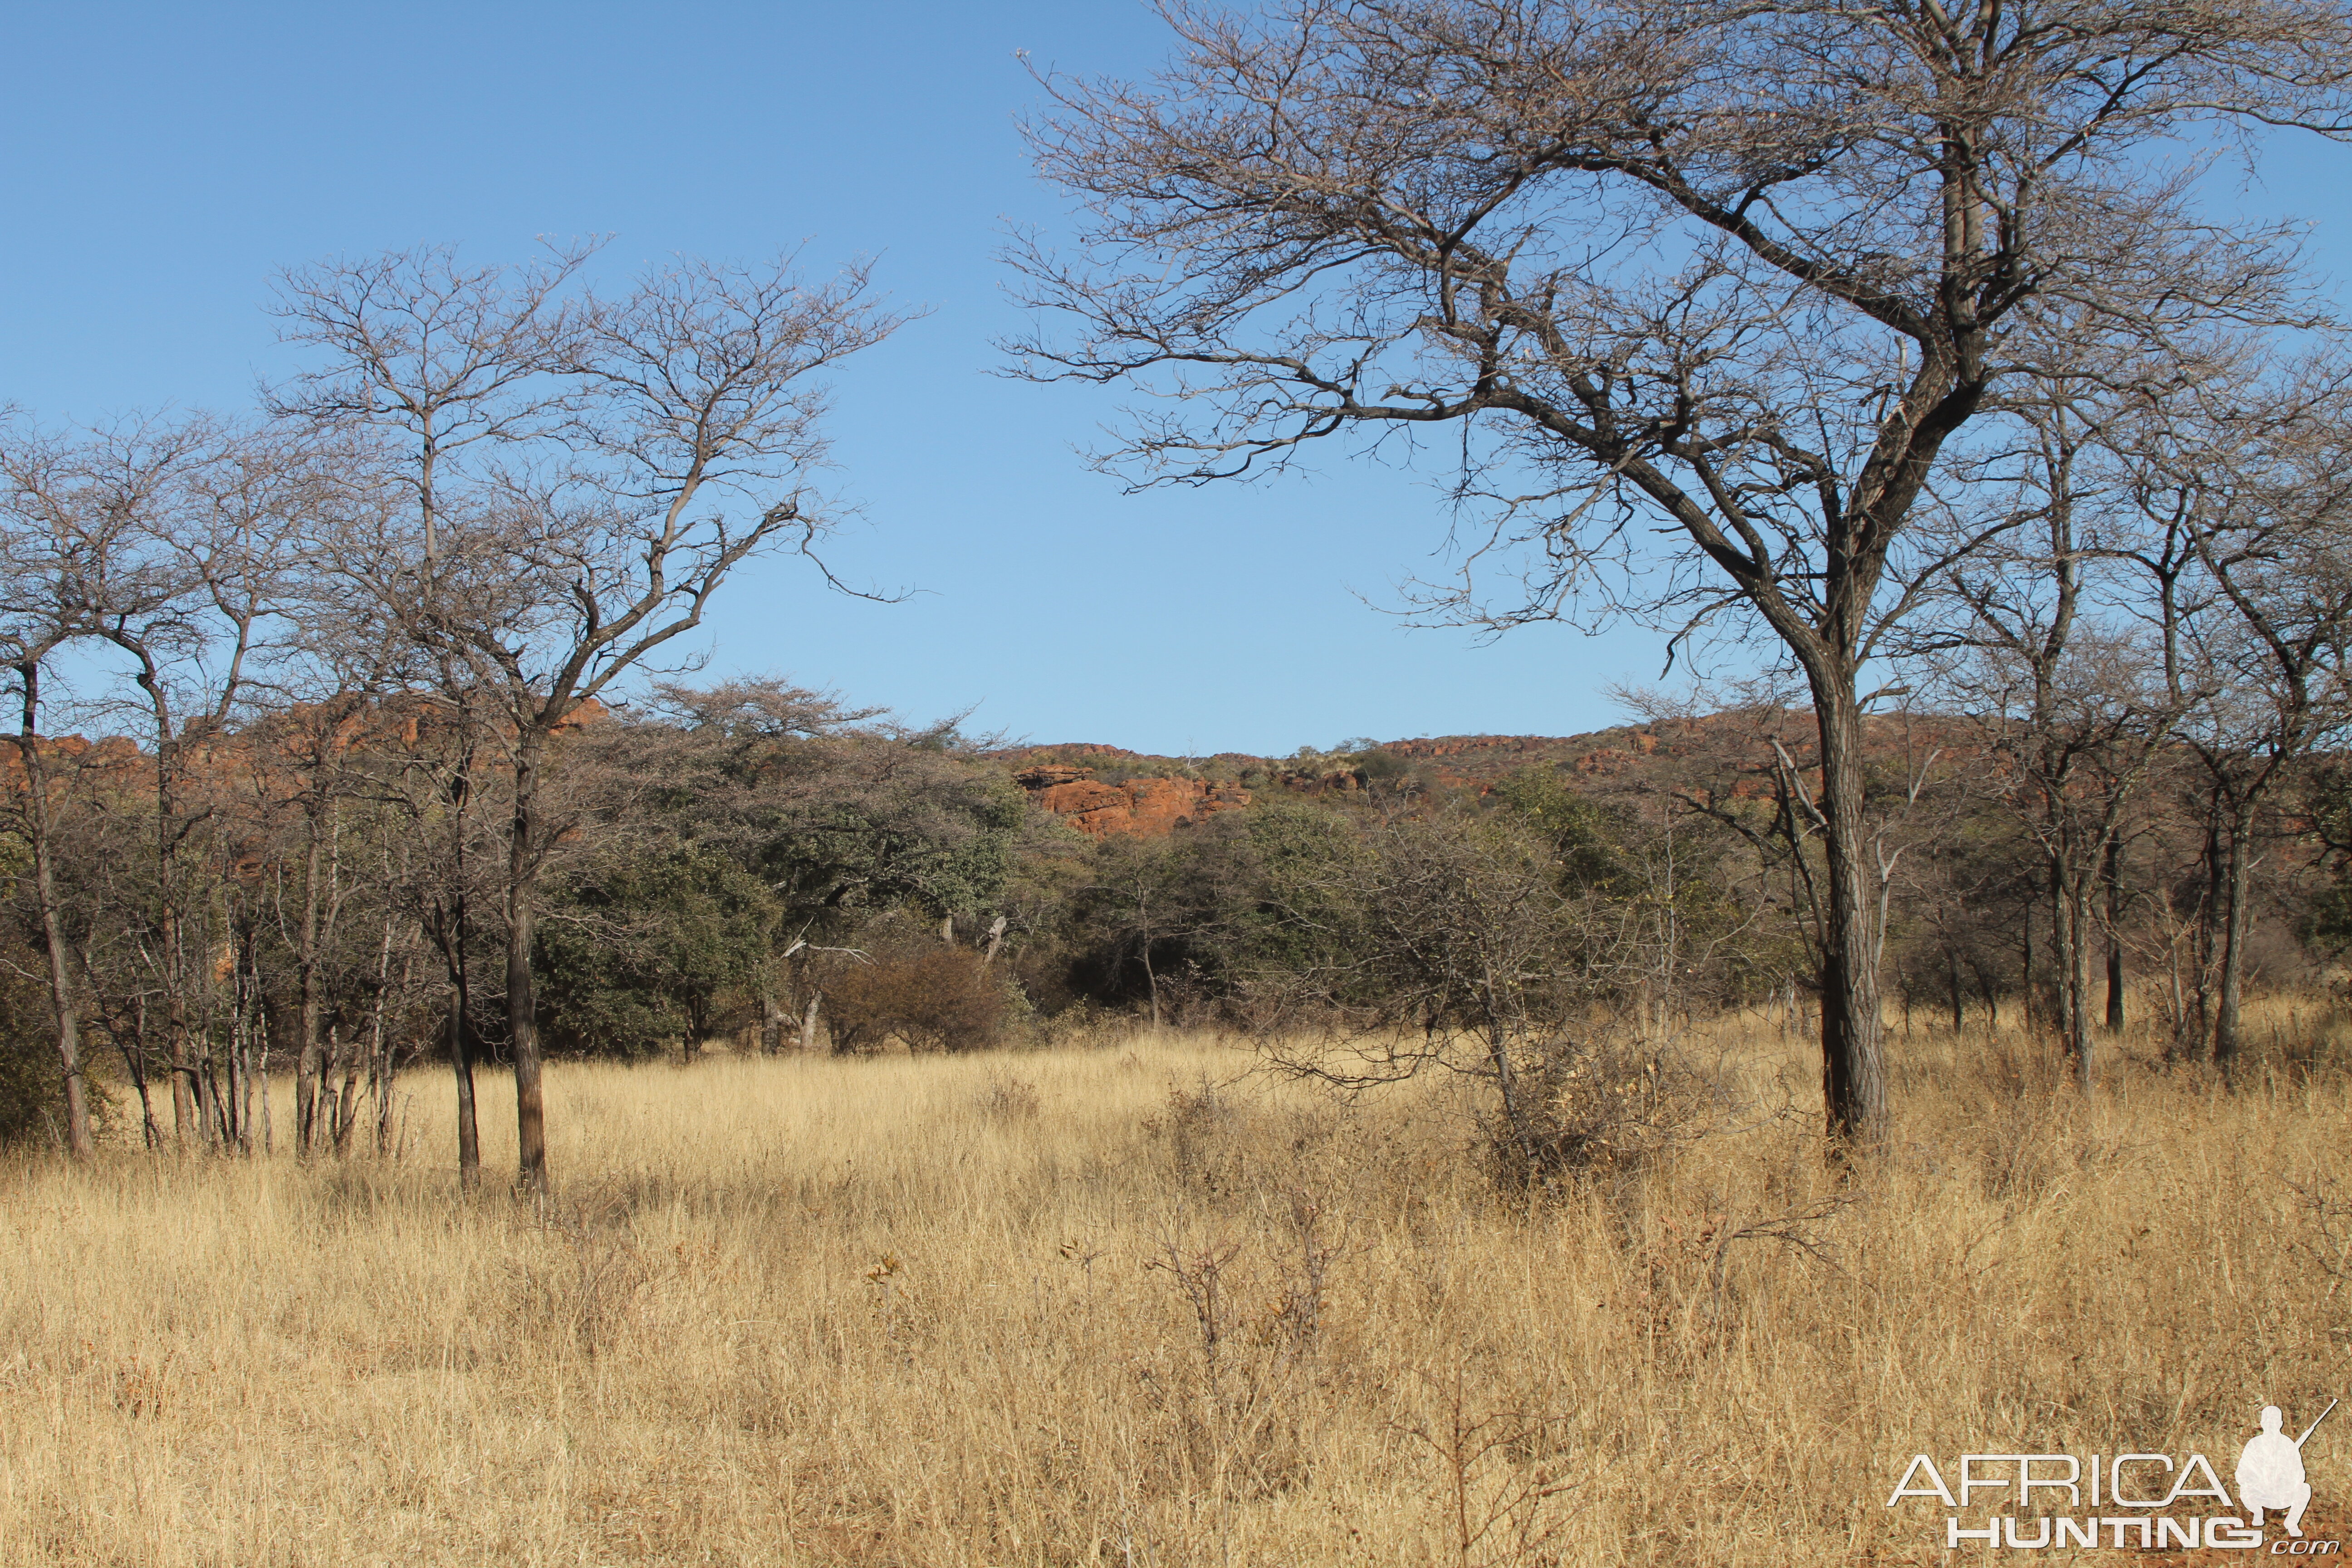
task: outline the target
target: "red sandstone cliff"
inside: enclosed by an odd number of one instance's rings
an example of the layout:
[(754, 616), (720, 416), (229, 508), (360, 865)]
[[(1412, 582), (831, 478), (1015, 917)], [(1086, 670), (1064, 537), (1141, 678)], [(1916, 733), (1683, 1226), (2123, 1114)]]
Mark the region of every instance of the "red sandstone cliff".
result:
[[(1769, 792), (1776, 739), (1804, 771), (1812, 747), (1811, 715), (1800, 710), (1755, 710), (1661, 719), (1576, 736), (1452, 736), (1386, 742), (1375, 749), (1412, 763), (1421, 776), (1447, 788), (1483, 791), (1518, 769), (1549, 763), (1599, 792), (1682, 777), (1696, 787), (1745, 795)], [(1264, 790), (1318, 796), (1348, 795), (1366, 786), (1367, 771), (1305, 771), (1294, 761), (1230, 753), (1185, 760), (1186, 773), (1197, 769), (1214, 777), (1135, 777), (1116, 785), (1097, 779), (1097, 770), (1120, 777), (1131, 764), (1165, 769), (1171, 761), (1110, 746), (1066, 743), (1013, 749), (997, 753), (1039, 804), (1092, 837), (1128, 833), (1159, 836), (1249, 803), (1253, 793), (1230, 781), (1247, 775)], [(1871, 750), (1886, 755), (1939, 753), (1949, 766), (1982, 742), (1954, 720), (1874, 718), (1865, 730)]]
[(1117, 785), (1096, 781), (1091, 769), (1063, 765), (1044, 765), (1019, 772), (1014, 777), (1036, 802), (1082, 832), (1097, 838), (1123, 833), (1159, 837), (1192, 825), (1215, 813), (1248, 805), (1251, 794), (1237, 785), (1188, 778), (1136, 778)]

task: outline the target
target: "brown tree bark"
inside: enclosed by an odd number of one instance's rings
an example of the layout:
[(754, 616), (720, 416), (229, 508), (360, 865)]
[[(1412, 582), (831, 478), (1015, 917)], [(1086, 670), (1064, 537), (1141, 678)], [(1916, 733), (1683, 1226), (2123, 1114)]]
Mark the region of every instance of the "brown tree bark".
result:
[(296, 953), (299, 1043), (296, 1093), (297, 1153), (306, 1158), (313, 1150), (325, 1064), (321, 1035), (323, 1012), (319, 976), (320, 916), (322, 847), (314, 817), (306, 823), (303, 907), (298, 923)]
[[(473, 799), (474, 747), (470, 740), (461, 739), (452, 768), (439, 786), (449, 834), (447, 883), (428, 907), (428, 931), (443, 956), (448, 988), (443, 1038), (455, 1081), (455, 1112), (460, 1187), (470, 1192), (479, 1184), (480, 1152), (475, 1071), (478, 1045), (470, 985), (472, 944), (468, 814)], [(389, 1064), (383, 1068), (389, 1097)], [(379, 1105), (380, 1123), (388, 1098)]]
[(2065, 930), (2061, 942), (2065, 992), (2064, 1009), (2067, 1053), (2077, 1088), (2087, 1090), (2092, 1087), (2095, 1076), (2094, 1039), (2090, 1011), (2092, 922), (2089, 887), (2078, 880), (2069, 882), (2063, 891)]
[(76, 1158), (88, 1158), (94, 1151), (76, 1011), (55, 884), (48, 779), (37, 732), (39, 672), (37, 660), (16, 666), (23, 691), (22, 721), (16, 743), (25, 773), (27, 834), (34, 871), (35, 895), (42, 929), (52, 1016), (63, 1081), (66, 1148)]
[(2222, 872), (2220, 973), (2212, 1025), (2212, 1060), (2226, 1068), (2234, 1062), (2242, 1047), (2242, 1018), (2246, 952), (2251, 923), (2252, 808), (2251, 803), (2241, 802), (2228, 822)]
[(2111, 1034), (2120, 1034), (2126, 1026), (2125, 958), (2121, 938), (2123, 910), (2120, 837), (2109, 838), (2103, 873), (2105, 901), (2106, 956), (2105, 977), (2105, 1026)]
[(478, 1185), (480, 1178), (480, 1153), (474, 1065), (473, 1037), (466, 986), (461, 980), (452, 987), (445, 1026), (447, 1047), (455, 1078), (460, 1186), (469, 1190)]
[(515, 752), (513, 816), (509, 837), (509, 858), (506, 897), (506, 1012), (516, 1091), (520, 1185), (528, 1192), (543, 1193), (547, 1183), (545, 1122), (531, 952), (539, 868), (537, 796), (545, 746), (545, 731), (533, 729), (521, 735)]
[(1814, 687), (1822, 778), (1821, 805), (1828, 887), (1821, 956), (1822, 1081), (1829, 1132), (1839, 1142), (1869, 1141), (1883, 1129), (1886, 1110), (1875, 902), (1871, 883), (1875, 872), (1864, 858), (1863, 721), (1850, 679), (1833, 684), (1816, 680)]

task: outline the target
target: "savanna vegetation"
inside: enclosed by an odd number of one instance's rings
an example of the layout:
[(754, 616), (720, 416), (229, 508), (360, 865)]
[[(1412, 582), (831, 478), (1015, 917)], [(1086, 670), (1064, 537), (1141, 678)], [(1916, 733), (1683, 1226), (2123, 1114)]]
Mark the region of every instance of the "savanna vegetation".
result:
[[(1824, 1156), (1808, 1042), (1769, 1013), (1717, 1016), (1696, 1043), (1721, 1068), (1697, 1137), (1668, 1159), (1613, 1163), (1542, 1202), (1497, 1197), (1467, 1080), (1426, 1079), (1350, 1097), (1252, 1071), (1254, 1052), (1200, 1035), (1102, 1032), (1022, 1056), (713, 1056), (691, 1067), (556, 1061), (546, 1075), (556, 1198), (542, 1209), (459, 1190), (440, 1075), (404, 1079), (398, 1159), (10, 1162), (0, 1231), (0, 1561), (45, 1563), (1929, 1563), (1946, 1559), (1935, 1502), (1883, 1506), (1913, 1453), (2204, 1451), (2225, 1475), (2259, 1391), (2306, 1422), (2339, 1385), (2349, 1189), (2333, 1147), (2348, 1110), (2340, 1033), (2264, 1002), (2252, 1009), (2258, 1046), (2234, 1089), (2207, 1068), (2157, 1068), (2162, 1042), (2133, 1025), (2124, 1066), (2086, 1100), (2020, 1027), (1922, 1026), (1895, 1060), (1904, 1135), (1843, 1178)], [(486, 1159), (513, 1156), (503, 1079), (484, 1089)], [(2341, 1535), (2342, 1492), (2322, 1489), (2305, 1532)], [(2342, 1474), (2325, 1426), (2309, 1450), (2315, 1481)]]
[[(302, 365), (244, 415), (0, 423), (0, 665), (16, 725), (0, 778), (0, 1552), (29, 1562), (1580, 1563), (1898, 1561), (1943, 1550), (1884, 1499), (1911, 1453), (2223, 1449), (2257, 1401), (2314, 1409), (2341, 1358), (2352, 1199), (2329, 1154), (2350, 1094), (2336, 965), (2352, 914), (2352, 353), (2291, 232), (2207, 216), (2208, 142), (2252, 163), (2263, 130), (2346, 132), (2352, 20), (2336, 0), (1968, 6), (1297, 3), (1244, 12), (1171, 4), (1171, 58), (1145, 82), (1047, 79), (1030, 142), (1077, 226), (1010, 247), (1036, 330), (1009, 348), (1015, 376), (1119, 384), (1156, 398), (1098, 457), (1135, 484), (1242, 480), (1345, 438), (1441, 437), (1465, 575), (1419, 591), (1430, 615), (1499, 631), (1534, 619), (1644, 620), (1706, 676), (1685, 698), (1627, 690), (1638, 725), (1494, 769), (1366, 739), (1280, 759), (1035, 752), (770, 677), (716, 678), (683, 651), (748, 560), (788, 552), (824, 568), (827, 370), (903, 327), (869, 272), (682, 260), (615, 286), (585, 244), (499, 266), (431, 247), (289, 269), (274, 310)], [(1085, 781), (1198, 804), (1179, 821), (1057, 813), (1054, 792)]]

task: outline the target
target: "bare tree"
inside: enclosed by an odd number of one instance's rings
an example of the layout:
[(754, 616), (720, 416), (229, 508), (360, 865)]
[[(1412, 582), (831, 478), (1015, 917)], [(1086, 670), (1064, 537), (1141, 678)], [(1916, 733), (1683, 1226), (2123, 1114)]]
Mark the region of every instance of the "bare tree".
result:
[[(42, 663), (69, 640), (110, 645), (131, 655), (140, 704), (153, 720), (157, 932), (152, 953), (167, 997), (176, 1133), (184, 1141), (201, 1121), (186, 1008), (191, 971), (180, 928), (183, 889), (176, 874), (191, 821), (182, 810), (188, 748), (225, 721), (238, 692), (245, 658), (265, 597), (250, 578), (253, 536), (281, 514), (272, 456), (200, 420), (140, 421), (60, 436), (22, 436), (6, 443), (11, 558), (7, 563), (9, 606), (18, 623), (14, 661), (25, 713), (17, 747), (27, 771), (36, 866), (61, 1051), (68, 1055), (68, 1099), (80, 1094), (65, 942), (58, 929), (47, 823), (47, 785), (35, 731)], [(193, 689), (205, 692), (193, 714), (183, 701)], [(224, 624), (231, 647), (218, 646)]]
[(2352, 30), (2339, 0), (2261, 0), (2247, 5), (1670, 4), (1665, 0), (1291, 0), (1263, 21), (1167, 0), (1181, 54), (1152, 83), (1051, 82), (1060, 108), (1032, 131), (1041, 167), (1087, 215), (1077, 258), (1016, 248), (1034, 304), (1074, 326), (1020, 343), (1030, 375), (1137, 383), (1164, 399), (1107, 458), (1147, 481), (1249, 477), (1332, 435), (1450, 430), (1462, 502), (1496, 508), (1487, 549), (1533, 548), (1528, 596), (1514, 607), (1479, 606), (1466, 582), (1452, 607), (1496, 627), (1582, 610), (1652, 614), (1686, 636), (1722, 612), (1785, 651), (1809, 688), (1819, 733), (1826, 888), (1821, 969), (1826, 1120), (1840, 1139), (1874, 1139), (1885, 1122), (1873, 869), (1864, 845), (1861, 672), (1949, 558), (1910, 525), (1949, 447), (1999, 412), (2001, 377), (2021, 363), (2063, 370), (2094, 342), (2162, 363), (2172, 341), (2210, 319), (2290, 316), (2299, 310), (2283, 232), (2200, 222), (2189, 196), (2196, 172), (2154, 157), (2189, 126), (2340, 122)]
[(6, 481), (0, 510), (0, 581), (5, 584), (5, 604), (0, 606), (0, 655), (15, 679), (20, 723), (14, 740), (23, 776), (21, 799), (11, 801), (10, 824), (26, 846), (47, 965), (47, 979), (63, 1081), (67, 1148), (77, 1157), (88, 1156), (93, 1148), (75, 1000), (57, 889), (50, 782), (39, 727), (42, 676), (56, 653), (84, 628), (71, 584), (78, 563), (79, 507), (67, 499), (79, 486), (58, 470), (65, 467), (57, 446), (14, 426), (0, 433), (0, 478)]
[(153, 930), (142, 947), (165, 1005), (166, 1042), (173, 1067), (176, 1136), (184, 1142), (192, 1131), (232, 1141), (237, 1077), (247, 1067), (234, 1049), (226, 1061), (227, 1089), (214, 1071), (210, 1051), (198, 1052), (198, 1012), (210, 1001), (211, 904), (198, 862), (199, 839), (215, 826), (219, 745), (243, 707), (285, 605), (285, 546), (305, 510), (307, 471), (278, 441), (198, 424), (188, 426), (173, 485), (111, 512), (102, 556), (84, 584), (89, 637), (123, 656), (130, 689), (121, 700), (145, 721), (152, 745)]
[[(2119, 852), (2129, 808), (2200, 692), (2168, 678), (2161, 637), (2192, 551), (2181, 531), (2134, 506), (2135, 485), (2116, 445), (2131, 440), (2132, 403), (2102, 396), (2095, 389), (2053, 386), (2039, 400), (2021, 396), (2017, 448), (1979, 460), (1960, 493), (1979, 509), (1948, 521), (1953, 534), (1979, 542), (1954, 568), (1950, 590), (1962, 613), (1948, 637), (1937, 693), (1977, 731), (1969, 750), (1991, 766), (1973, 771), (1974, 783), (2015, 816), (2044, 862), (2057, 982), (2057, 1024), (2078, 1086), (2090, 1088), (2095, 1071), (2091, 973), (2103, 891), (2111, 930), (2120, 898)], [(2120, 976), (2111, 973), (2108, 1017), (2120, 1028)]]
[(448, 251), (419, 251), (290, 272), (280, 287), (288, 338), (321, 352), (322, 365), (279, 394), (279, 408), (320, 426), (367, 429), (404, 443), (417, 505), (413, 521), (375, 541), (343, 540), (341, 566), (436, 664), (438, 695), (453, 710), (475, 715), (509, 779), (511, 808), (504, 837), (505, 1027), (517, 1080), (520, 1183), (543, 1187), (546, 1152), (530, 946), (544, 861), (563, 824), (550, 817), (543, 791), (551, 739), (667, 644), (698, 626), (712, 595), (746, 557), (792, 540), (806, 547), (827, 521), (808, 479), (825, 457), (815, 371), (886, 336), (898, 322), (874, 304), (862, 265), (814, 287), (799, 282), (787, 258), (764, 269), (688, 262), (648, 273), (618, 299), (565, 289), (587, 253), (575, 247), (534, 268), (461, 268)]
[(2212, 1058), (2226, 1064), (2236, 1056), (2263, 809), (2296, 768), (2352, 722), (2352, 458), (2345, 433), (2352, 425), (2352, 364), (2329, 357), (2262, 359), (2252, 355), (2232, 374), (2214, 377), (2137, 446), (2143, 506), (2174, 521), (2205, 582), (2182, 603), (2170, 675), (2188, 715), (2180, 732), (2203, 766), (2207, 894), (2203, 921), (2215, 993), (2205, 1016)]
[[(392, 817), (378, 840), (385, 921), (397, 910), (402, 924), (421, 935), (440, 959), (439, 1038), (454, 1076), (457, 1145), (461, 1186), (470, 1189), (478, 1184), (481, 1163), (475, 1069), (488, 1049), (483, 1019), (496, 1002), (496, 987), (481, 974), (484, 942), (477, 910), (497, 906), (496, 880), (485, 871), (497, 862), (494, 823), (502, 781), (484, 765), (482, 731), (474, 713), (386, 681), (386, 694), (366, 722), (358, 792)], [(380, 1040), (369, 1068), (378, 1089), (379, 1140), (388, 1110), (389, 1059)]]

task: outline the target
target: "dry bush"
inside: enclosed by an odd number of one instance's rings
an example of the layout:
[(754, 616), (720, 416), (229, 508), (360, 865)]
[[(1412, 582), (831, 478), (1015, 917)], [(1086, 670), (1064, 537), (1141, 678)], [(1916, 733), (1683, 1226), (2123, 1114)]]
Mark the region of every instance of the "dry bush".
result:
[(1008, 1016), (1008, 999), (1000, 978), (970, 949), (937, 944), (911, 949), (887, 950), (835, 966), (824, 988), (836, 1049), (871, 1052), (895, 1038), (915, 1051), (958, 1052), (985, 1048), (1002, 1042)]
[[(2352, 1289), (2341, 1289), (2352, 1204), (2334, 1148), (2352, 1105), (2342, 1079), (2249, 1068), (2237, 1085), (2144, 1067), (2148, 1042), (2024, 1143), (2005, 1117), (2034, 1113), (2032, 1047), (1982, 1031), (1924, 1034), (1898, 1059), (1895, 1143), (1840, 1174), (1807, 1119), (1748, 1119), (1532, 1205), (1500, 1194), (1469, 1140), (1480, 1085), (1439, 1078), (1342, 1100), (1247, 1071), (1247, 1054), (1178, 1038), (1003, 1058), (717, 1058), (690, 1076), (604, 1063), (551, 1067), (557, 1189), (546, 1211), (457, 1190), (439, 1075), (414, 1079), (418, 1121), (408, 1162), (151, 1159), (122, 1126), (89, 1170), (36, 1152), (0, 1162), (0, 1563), (87, 1565), (659, 1563), (834, 1565), (1590, 1565), (1700, 1561), (1733, 1568), (1940, 1560), (1941, 1510), (1881, 1506), (1912, 1453), (2149, 1451), (2226, 1453), (2263, 1399), (2316, 1415), (2352, 1342)], [(1806, 1043), (1734, 1017), (1717, 1027), (1744, 1104), (1815, 1072)], [(2332, 1420), (2311, 1443), (2314, 1537), (2339, 1535), (2352, 1465)], [(486, 1161), (513, 1160), (506, 1086), (484, 1079)], [(2029, 1146), (2040, 1173), (1994, 1181)]]
[(1519, 1129), (1493, 1113), (1486, 1116), (1484, 1142), (1496, 1180), (1507, 1189), (1559, 1188), (1562, 1183), (1596, 1175), (1616, 1177), (1653, 1165), (1723, 1124), (1731, 1108), (1721, 1079), (1703, 1070), (1675, 1042), (1645, 1040), (1602, 1029), (1584, 1037), (1553, 1039), (1528, 1055), (1518, 1083), (1528, 1107)]
[(982, 1115), (993, 1122), (1010, 1126), (1031, 1122), (1036, 1120), (1042, 1108), (1042, 1100), (1036, 1083), (1027, 1079), (1009, 1074), (992, 1075), (977, 1100)]
[(1163, 1146), (1171, 1175), (1181, 1188), (1213, 1195), (1245, 1178), (1244, 1158), (1249, 1142), (1243, 1135), (1242, 1111), (1228, 1086), (1221, 1086), (1203, 1074), (1192, 1088), (1171, 1084), (1163, 1109), (1142, 1119), (1139, 1125), (1146, 1136)]

